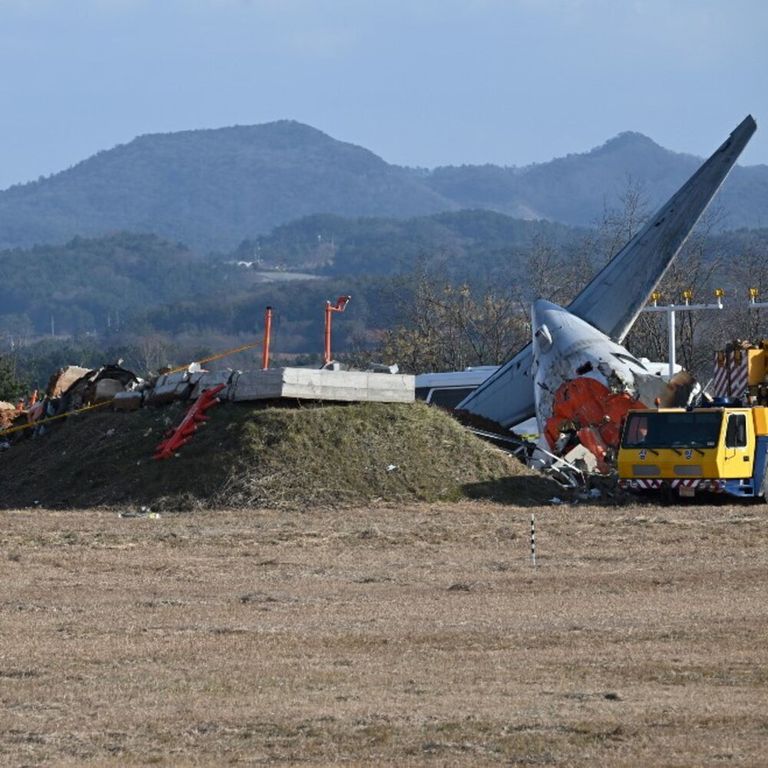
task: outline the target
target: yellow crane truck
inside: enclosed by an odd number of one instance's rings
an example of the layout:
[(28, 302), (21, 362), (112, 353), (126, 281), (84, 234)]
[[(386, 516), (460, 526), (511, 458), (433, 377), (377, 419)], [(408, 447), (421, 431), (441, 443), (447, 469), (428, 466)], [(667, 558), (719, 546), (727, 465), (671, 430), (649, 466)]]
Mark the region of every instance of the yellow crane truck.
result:
[(761, 405), (742, 406), (740, 401), (729, 398), (717, 398), (710, 406), (689, 409), (665, 408), (629, 411), (623, 430), (617, 460), (620, 487), (635, 492), (654, 492), (669, 496), (691, 497), (707, 493), (725, 494), (732, 497), (765, 499), (768, 492), (768, 407)]

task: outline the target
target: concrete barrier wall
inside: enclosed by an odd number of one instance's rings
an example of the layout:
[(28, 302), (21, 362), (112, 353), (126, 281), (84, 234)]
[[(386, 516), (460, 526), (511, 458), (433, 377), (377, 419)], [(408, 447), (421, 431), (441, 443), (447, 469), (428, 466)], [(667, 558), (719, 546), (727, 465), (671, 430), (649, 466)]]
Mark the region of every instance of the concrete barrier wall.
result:
[(415, 377), (410, 375), (349, 371), (338, 371), (287, 367), (243, 372), (235, 371), (222, 371), (194, 373), (180, 372), (160, 377), (154, 387), (149, 399), (153, 404), (162, 404), (178, 399), (197, 399), (203, 390), (221, 384), (226, 385), (219, 395), (222, 400), (242, 401), (275, 400), (280, 398), (354, 402), (391, 402), (412, 403), (415, 399)]
[(285, 398), (355, 402), (393, 402), (412, 403), (415, 399), (415, 377), (410, 375), (376, 373), (352, 371), (332, 371), (320, 369), (288, 368), (277, 368), (264, 371), (241, 372), (230, 398), (239, 401)]

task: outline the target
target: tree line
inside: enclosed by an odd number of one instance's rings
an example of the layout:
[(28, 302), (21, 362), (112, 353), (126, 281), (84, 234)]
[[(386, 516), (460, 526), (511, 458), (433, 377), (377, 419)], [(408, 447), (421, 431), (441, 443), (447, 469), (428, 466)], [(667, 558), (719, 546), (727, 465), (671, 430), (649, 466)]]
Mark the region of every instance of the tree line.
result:
[[(10, 398), (18, 387), (41, 386), (54, 368), (71, 363), (93, 366), (119, 359), (142, 375), (168, 364), (180, 365), (261, 337), (264, 306), (275, 307), (274, 346), (276, 362), (320, 362), (324, 302), (344, 293), (354, 296), (349, 310), (334, 326), (334, 350), (355, 364), (372, 360), (399, 364), (402, 370), (415, 372), (458, 369), (471, 365), (502, 363), (530, 338), (529, 310), (532, 299), (542, 296), (565, 306), (643, 224), (649, 212), (640, 186), (629, 183), (618, 208), (607, 209), (592, 229), (576, 229), (539, 222), (523, 222), (485, 211), (466, 211), (403, 222), (314, 216), (277, 229), (270, 238), (247, 241), (232, 253), (206, 257), (156, 237), (121, 233), (93, 240), (78, 238), (65, 245), (0, 252), (0, 381)], [(746, 309), (746, 288), (752, 287), (768, 298), (768, 230), (717, 233), (717, 208), (694, 231), (660, 285), (661, 303), (679, 302), (683, 289), (692, 291), (695, 301), (707, 301), (716, 287), (726, 290), (726, 310), (713, 313), (681, 313), (678, 326), (678, 361), (702, 377), (711, 369), (712, 352), (733, 338), (757, 338), (768, 333), (760, 311)], [(661, 316), (642, 314), (625, 343), (637, 355), (666, 360), (666, 327)], [(246, 368), (258, 362), (246, 356), (220, 364)], [(300, 282), (285, 279), (293, 267), (312, 273)]]

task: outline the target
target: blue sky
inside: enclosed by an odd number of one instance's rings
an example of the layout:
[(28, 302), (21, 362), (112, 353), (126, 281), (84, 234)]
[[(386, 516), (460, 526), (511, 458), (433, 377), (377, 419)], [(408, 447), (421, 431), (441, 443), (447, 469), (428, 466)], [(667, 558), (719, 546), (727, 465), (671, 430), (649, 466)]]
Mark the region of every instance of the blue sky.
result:
[(670, 149), (707, 156), (746, 114), (753, 113), (759, 130), (742, 157), (742, 164), (768, 163), (768, 3), (755, 0), (0, 0), (0, 188), (59, 171), (90, 155), (146, 133), (260, 123), (287, 117), (305, 122), (339, 139), (365, 146), (392, 163), (425, 166), (487, 162), (517, 166), (591, 149), (622, 130), (639, 130)]

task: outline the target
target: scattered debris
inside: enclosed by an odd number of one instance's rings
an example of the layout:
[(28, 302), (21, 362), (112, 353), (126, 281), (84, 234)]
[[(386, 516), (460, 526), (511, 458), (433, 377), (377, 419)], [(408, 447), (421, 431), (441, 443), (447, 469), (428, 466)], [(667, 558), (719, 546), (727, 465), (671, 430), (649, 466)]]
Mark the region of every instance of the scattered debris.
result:
[(6, 402), (0, 400), (0, 430), (6, 429), (11, 426), (17, 415), (17, 409), (13, 404)]
[(70, 365), (59, 369), (50, 377), (46, 390), (46, 396), (51, 399), (60, 397), (77, 381), (89, 373), (89, 369), (74, 365)]
[(143, 391), (132, 390), (130, 391), (120, 391), (115, 394), (113, 400), (113, 406), (115, 410), (122, 411), (135, 411), (142, 407), (144, 396)]
[(560, 457), (568, 457), (576, 446), (588, 449), (590, 459), (583, 450), (576, 455), (589, 471), (592, 465), (597, 472), (607, 475), (614, 463), (621, 435), (621, 425), (629, 410), (652, 407), (656, 402), (668, 406), (687, 406), (700, 390), (692, 376), (682, 372), (667, 380), (651, 371), (648, 365), (637, 359), (626, 349), (569, 311), (548, 301), (537, 300), (532, 308), (533, 348), (533, 368), (536, 411), (540, 429), (550, 451)]
[(117, 411), (139, 411), (144, 405), (165, 406), (178, 401), (198, 401), (208, 390), (217, 389), (219, 400), (249, 401), (288, 398), (296, 400), (357, 402), (361, 401), (413, 403), (414, 399), (414, 376), (395, 374), (385, 376), (369, 371), (338, 371), (291, 368), (277, 368), (245, 372), (230, 370), (211, 372), (206, 370), (197, 362), (181, 369), (167, 371), (148, 381), (141, 380), (132, 372), (116, 364), (89, 370), (76, 366), (66, 366), (52, 376), (43, 399), (37, 402), (36, 394), (15, 406), (9, 403), (0, 403), (0, 439), (10, 437), (11, 444), (30, 435), (41, 436), (49, 430), (49, 424), (86, 410), (109, 407)]
[(161, 517), (160, 513), (152, 511), (149, 507), (141, 506), (137, 511), (124, 511), (117, 514), (121, 518), (139, 518), (158, 519)]

